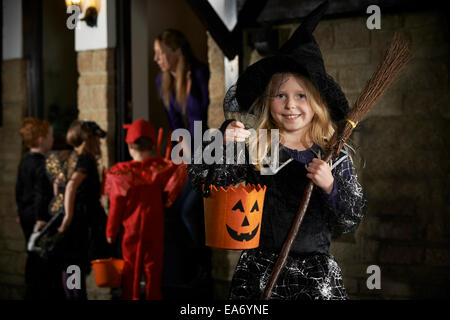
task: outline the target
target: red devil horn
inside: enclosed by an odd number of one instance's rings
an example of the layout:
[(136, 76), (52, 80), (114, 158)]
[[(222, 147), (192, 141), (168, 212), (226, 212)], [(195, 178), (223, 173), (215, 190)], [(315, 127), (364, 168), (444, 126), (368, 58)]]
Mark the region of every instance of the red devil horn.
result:
[(156, 152), (158, 156), (161, 156), (161, 146), (163, 135), (163, 130), (164, 132), (163, 128), (159, 128), (158, 133), (156, 149)]
[(168, 161), (170, 159), (170, 155), (172, 146), (172, 132), (169, 132), (168, 144), (167, 145), (165, 157)]

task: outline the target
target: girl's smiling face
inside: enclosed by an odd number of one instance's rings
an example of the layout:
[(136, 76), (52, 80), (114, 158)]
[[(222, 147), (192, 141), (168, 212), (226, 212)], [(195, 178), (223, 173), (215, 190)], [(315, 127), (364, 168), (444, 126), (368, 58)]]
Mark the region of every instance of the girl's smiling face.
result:
[(299, 134), (300, 136), (304, 134), (305, 130), (309, 125), (315, 114), (309, 103), (304, 89), (299, 78), (292, 74), (276, 74), (273, 83), (274, 85), (272, 89), (270, 109), (271, 116), (278, 126), (281, 132), (285, 134)]

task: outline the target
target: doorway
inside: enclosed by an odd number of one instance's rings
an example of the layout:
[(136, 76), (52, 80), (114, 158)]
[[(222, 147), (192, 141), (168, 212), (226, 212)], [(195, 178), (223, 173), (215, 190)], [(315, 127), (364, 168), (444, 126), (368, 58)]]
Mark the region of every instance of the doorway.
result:
[(77, 104), (77, 84), (78, 78), (76, 53), (74, 49), (75, 43), (73, 30), (69, 30), (66, 25), (66, 6), (64, 1), (45, 0), (39, 1), (23, 0), (23, 27), (24, 57), (28, 63), (28, 116), (37, 117), (49, 121), (53, 127), (55, 140), (53, 150), (61, 150), (69, 148), (65, 140), (65, 136), (70, 123), (78, 117)]

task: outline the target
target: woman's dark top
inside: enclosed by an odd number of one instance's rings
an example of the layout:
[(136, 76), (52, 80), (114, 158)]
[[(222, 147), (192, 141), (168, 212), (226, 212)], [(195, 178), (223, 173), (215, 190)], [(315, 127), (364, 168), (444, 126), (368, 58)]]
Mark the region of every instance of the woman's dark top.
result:
[(53, 196), (52, 184), (47, 174), (45, 156), (39, 153), (28, 152), (19, 165), (16, 187), (16, 200), (18, 207), (18, 213), (21, 220), (27, 220), (34, 224), (35, 221), (39, 220), (48, 221), (50, 217), (48, 213), (48, 206)]
[(106, 216), (100, 202), (100, 181), (97, 167), (96, 160), (85, 154), (81, 154), (78, 158), (75, 170), (81, 173), (86, 174), (86, 178), (82, 181), (77, 190), (76, 194), (73, 217), (71, 222), (64, 234), (64, 254), (65, 260), (69, 263), (80, 263), (84, 268), (89, 268), (89, 260), (96, 258), (103, 258), (107, 253), (107, 247), (105, 235)]
[(100, 180), (97, 167), (96, 160), (89, 156), (85, 154), (81, 154), (78, 158), (75, 170), (79, 172), (87, 175), (86, 177), (79, 186), (77, 190), (76, 197), (76, 202), (82, 202), (87, 204), (90, 206), (100, 206)]
[[(165, 108), (172, 130), (183, 128), (188, 129), (192, 139), (194, 136), (194, 121), (202, 121), (202, 132), (204, 132), (207, 128), (208, 107), (210, 102), (209, 97), (209, 91), (208, 86), (210, 74), (208, 67), (200, 62), (194, 62), (191, 66), (191, 87), (186, 104), (186, 113), (183, 115), (181, 106), (177, 102), (173, 93), (170, 97), (170, 101), (169, 106), (165, 106)], [(162, 75), (161, 73), (157, 76), (156, 83), (157, 88), (161, 98)]]

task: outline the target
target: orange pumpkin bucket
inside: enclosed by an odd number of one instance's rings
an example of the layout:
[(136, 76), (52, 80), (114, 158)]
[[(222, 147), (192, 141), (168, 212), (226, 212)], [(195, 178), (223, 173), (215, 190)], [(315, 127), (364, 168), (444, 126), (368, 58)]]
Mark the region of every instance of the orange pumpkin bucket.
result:
[(227, 249), (249, 249), (258, 247), (260, 237), (261, 223), (266, 186), (254, 185), (248, 184), (245, 186), (241, 184), (238, 187), (230, 186), (226, 189), (222, 187), (217, 188), (213, 185), (210, 186), (210, 196), (204, 199), (205, 231), (206, 245), (213, 247)]
[(109, 287), (113, 288), (120, 287), (121, 283), (122, 273), (124, 265), (124, 260), (115, 258), (109, 258), (107, 259), (100, 259), (92, 260), (91, 263), (93, 266), (95, 280), (97, 287)]

